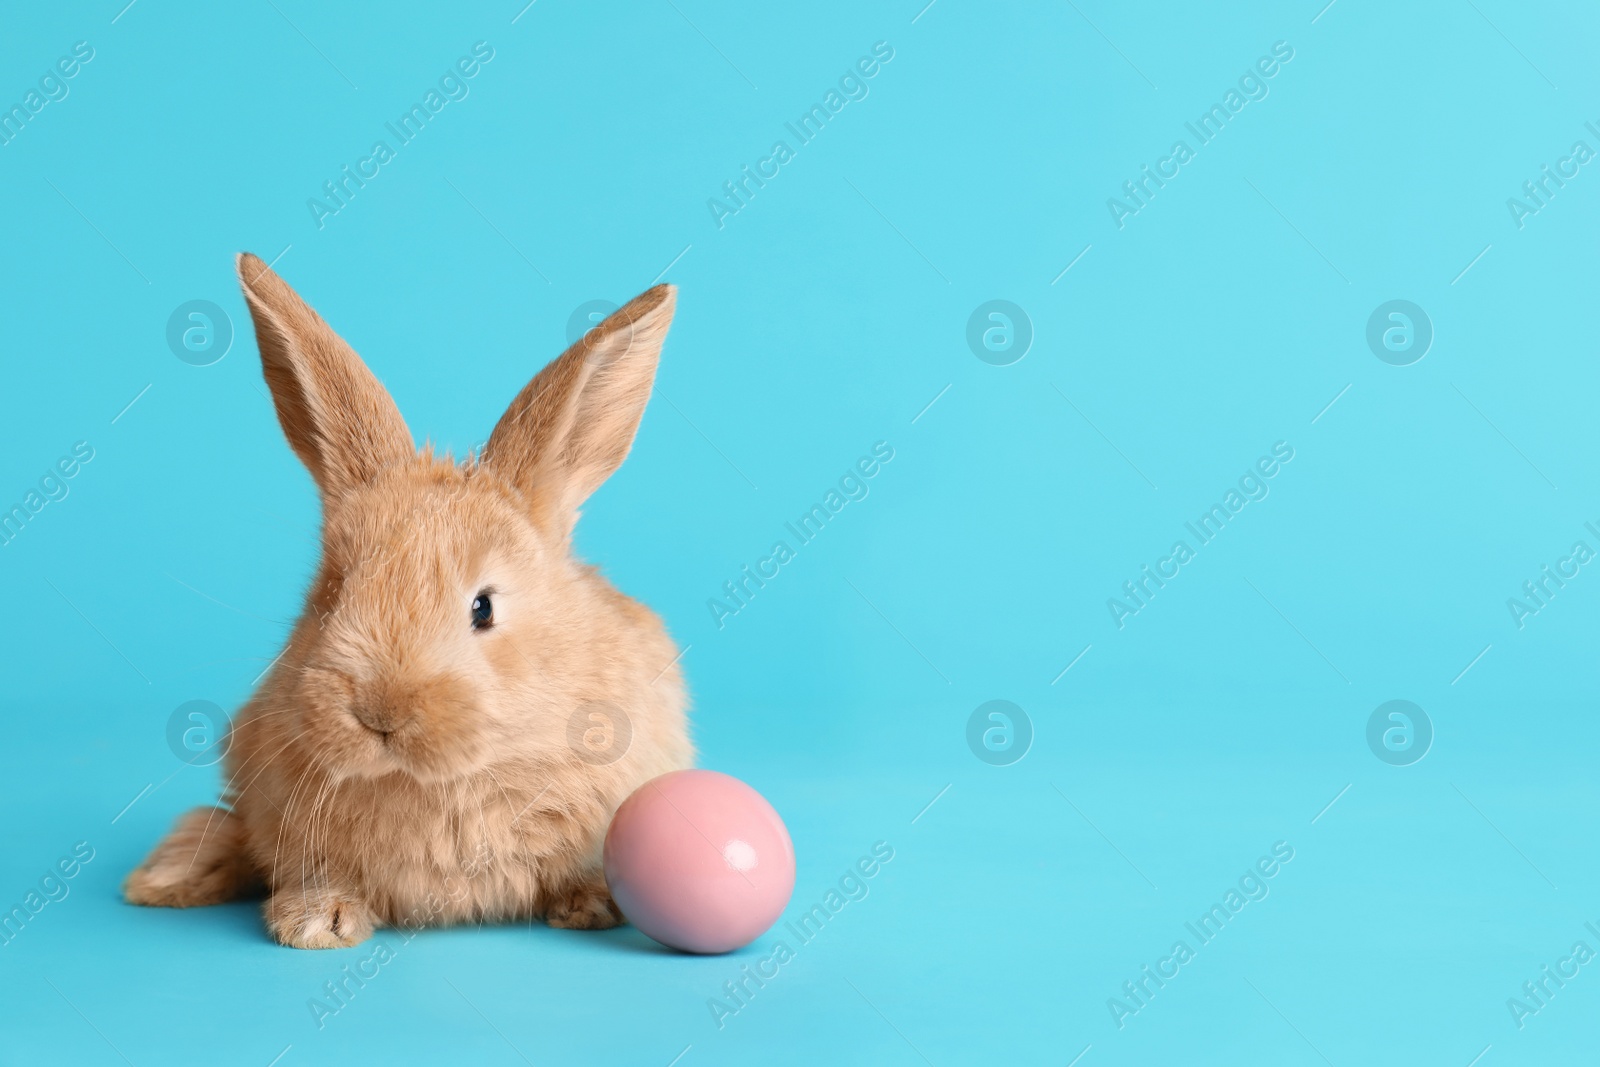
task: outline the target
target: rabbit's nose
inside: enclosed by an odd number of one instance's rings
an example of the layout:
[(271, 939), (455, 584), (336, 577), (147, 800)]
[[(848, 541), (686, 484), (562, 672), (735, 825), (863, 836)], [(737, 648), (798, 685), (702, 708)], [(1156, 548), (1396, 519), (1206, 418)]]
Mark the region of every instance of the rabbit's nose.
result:
[(395, 731), (399, 718), (386, 701), (361, 702), (351, 708), (352, 715), (365, 727), (385, 739)]
[(392, 731), (392, 717), (385, 710), (375, 708), (369, 705), (358, 705), (351, 709), (353, 717), (368, 729), (382, 737), (387, 737)]
[(417, 695), (411, 687), (393, 682), (381, 682), (357, 691), (350, 707), (351, 713), (363, 726), (385, 739), (403, 730), (417, 715)]

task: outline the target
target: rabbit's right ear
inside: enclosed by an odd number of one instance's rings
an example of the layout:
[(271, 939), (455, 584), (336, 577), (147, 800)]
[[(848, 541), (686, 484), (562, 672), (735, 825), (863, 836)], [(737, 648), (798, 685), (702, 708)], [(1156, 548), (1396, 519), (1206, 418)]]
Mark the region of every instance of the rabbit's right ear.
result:
[(292, 448), (308, 468), (325, 499), (365, 484), (384, 466), (416, 455), (411, 435), (391, 397), (357, 355), (282, 279), (257, 257), (243, 252), (236, 261), (241, 284), (253, 317), (264, 376), (271, 391), (279, 421)]

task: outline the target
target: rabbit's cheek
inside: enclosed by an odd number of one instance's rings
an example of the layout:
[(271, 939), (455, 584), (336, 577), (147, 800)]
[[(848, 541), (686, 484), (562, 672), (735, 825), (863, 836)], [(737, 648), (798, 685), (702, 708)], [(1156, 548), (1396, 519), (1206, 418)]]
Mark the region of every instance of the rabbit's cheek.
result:
[(306, 716), (304, 733), (308, 750), (314, 753), (336, 778), (379, 777), (403, 768), (385, 738), (369, 729), (345, 709), (329, 710)]
[(304, 672), (298, 694), (297, 734), (300, 745), (330, 773), (339, 778), (356, 777), (378, 777), (401, 768), (393, 754), (387, 750), (382, 737), (360, 719), (356, 713), (358, 706), (355, 688), (347, 676), (339, 672), (320, 668), (310, 668)]

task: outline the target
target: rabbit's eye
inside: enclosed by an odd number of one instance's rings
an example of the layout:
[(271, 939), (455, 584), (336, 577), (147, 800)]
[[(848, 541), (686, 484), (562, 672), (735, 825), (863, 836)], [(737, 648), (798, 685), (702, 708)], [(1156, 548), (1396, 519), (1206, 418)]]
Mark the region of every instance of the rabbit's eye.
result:
[(471, 608), (471, 625), (474, 630), (482, 630), (490, 627), (493, 623), (493, 608), (489, 590), (483, 590), (473, 600)]

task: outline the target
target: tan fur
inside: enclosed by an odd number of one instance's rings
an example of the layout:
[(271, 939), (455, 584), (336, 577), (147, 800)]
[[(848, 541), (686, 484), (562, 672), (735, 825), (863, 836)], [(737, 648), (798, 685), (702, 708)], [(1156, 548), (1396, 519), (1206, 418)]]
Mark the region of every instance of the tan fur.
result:
[[(599, 869), (600, 848), (612, 813), (640, 783), (692, 762), (676, 648), (658, 618), (571, 557), (570, 536), (579, 505), (625, 459), (645, 405), (674, 305), (674, 289), (659, 285), (627, 304), (536, 376), (503, 416), (482, 456), (460, 463), (416, 451), (393, 401), (352, 350), (258, 258), (242, 254), (239, 269), (280, 423), (319, 486), (324, 504), (323, 558), (287, 647), (258, 690), (236, 717), (228, 742), (224, 807), (191, 811), (125, 882), (125, 896), (136, 905), (185, 906), (221, 902), (265, 886), (267, 928), (283, 944), (309, 948), (354, 945), (379, 927), (541, 917), (553, 925), (600, 929), (621, 921)], [(471, 603), (482, 589), (493, 589), (494, 625), (479, 632), (470, 627)], [(608, 763), (606, 742), (629, 735), (626, 751)], [(598, 730), (600, 759), (581, 742), (585, 730)]]

